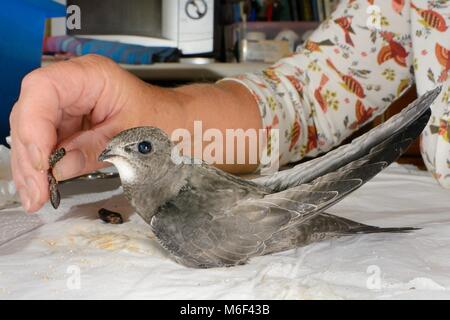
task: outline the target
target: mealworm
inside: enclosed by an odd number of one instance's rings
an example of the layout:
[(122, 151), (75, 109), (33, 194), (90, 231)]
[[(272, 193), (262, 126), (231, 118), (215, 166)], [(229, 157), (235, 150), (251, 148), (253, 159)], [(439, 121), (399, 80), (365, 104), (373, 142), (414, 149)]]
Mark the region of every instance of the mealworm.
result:
[(49, 164), (48, 179), (49, 185), (50, 201), (54, 209), (56, 209), (59, 207), (61, 198), (60, 193), (58, 189), (58, 182), (53, 175), (52, 169), (56, 164), (59, 161), (65, 156), (66, 152), (64, 148), (61, 148), (56, 150), (50, 155), (49, 160)]
[(114, 224), (121, 224), (123, 223), (123, 219), (121, 215), (119, 213), (111, 211), (107, 209), (103, 208), (101, 208), (98, 212), (100, 219), (107, 223)]

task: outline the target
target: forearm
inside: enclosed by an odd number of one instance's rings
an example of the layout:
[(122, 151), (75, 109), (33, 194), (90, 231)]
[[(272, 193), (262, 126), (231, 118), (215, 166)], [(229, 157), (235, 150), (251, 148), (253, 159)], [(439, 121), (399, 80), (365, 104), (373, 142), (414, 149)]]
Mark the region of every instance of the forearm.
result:
[[(199, 142), (202, 146), (196, 150), (204, 150), (211, 141), (204, 141), (203, 136), (194, 134), (194, 123), (201, 124), (202, 134), (211, 128), (220, 131), (222, 137), (221, 142), (222, 161), (216, 161), (215, 166), (232, 173), (246, 173), (253, 172), (258, 166), (251, 158), (249, 153), (256, 151), (249, 149), (250, 143), (244, 143), (245, 149), (237, 150), (239, 144), (233, 143), (233, 154), (230, 161), (229, 147), (227, 148), (225, 139), (227, 129), (255, 130), (258, 134), (261, 127), (261, 117), (256, 103), (250, 92), (242, 85), (233, 81), (223, 81), (216, 84), (196, 84), (179, 87), (175, 89), (164, 89), (150, 86), (150, 96), (153, 101), (160, 101), (148, 110), (152, 113), (147, 116), (152, 121), (152, 125), (158, 126), (170, 135), (177, 129), (187, 129), (192, 137), (191, 146)], [(238, 154), (245, 152), (245, 164), (238, 163)], [(192, 155), (198, 158), (202, 157), (202, 153), (198, 154), (192, 149)]]

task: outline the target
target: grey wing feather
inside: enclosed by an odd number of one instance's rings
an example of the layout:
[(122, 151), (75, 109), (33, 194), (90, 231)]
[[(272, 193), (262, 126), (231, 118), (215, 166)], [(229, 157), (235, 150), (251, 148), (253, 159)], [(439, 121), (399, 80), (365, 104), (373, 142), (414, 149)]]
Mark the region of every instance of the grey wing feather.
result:
[(279, 191), (311, 181), (330, 172), (334, 171), (347, 164), (360, 158), (366, 154), (374, 147), (416, 121), (419, 118), (428, 110), (431, 104), (440, 92), (441, 87), (437, 87), (423, 95), (412, 103), (400, 113), (392, 117), (387, 121), (374, 129), (354, 140), (350, 144), (344, 145), (320, 157), (298, 165), (291, 169), (281, 171), (271, 176), (260, 177), (252, 180), (256, 183), (267, 187), (275, 191)]
[[(286, 190), (266, 196), (264, 200), (276, 197), (291, 198), (301, 201), (303, 205), (309, 203), (319, 195), (326, 193), (335, 193), (334, 197), (321, 202), (315, 210), (310, 210), (307, 215), (322, 212), (339, 201), (371, 179), (395, 160), (408, 149), (411, 144), (420, 134), (427, 123), (431, 114), (429, 106), (434, 99), (425, 99), (427, 107), (420, 111), (417, 116), (414, 116), (412, 122), (405, 118), (406, 124), (404, 124), (390, 136), (382, 140), (378, 140), (378, 143), (372, 144), (370, 148), (365, 148), (366, 152), (352, 161), (348, 162), (343, 161), (344, 165), (315, 179), (308, 184), (303, 184), (301, 187), (302, 192), (310, 195), (305, 198), (299, 198), (295, 191), (297, 187), (290, 188)], [(284, 208), (288, 205), (285, 200)], [(291, 223), (297, 223), (294, 219)], [(414, 109), (416, 104), (413, 104)]]
[[(430, 116), (429, 106), (439, 91), (435, 90), (422, 97), (399, 116), (387, 122), (382, 130), (378, 130), (339, 150), (334, 151), (332, 156), (320, 158), (313, 166), (304, 166), (308, 171), (305, 175), (296, 168), (288, 171), (295, 179), (286, 174), (264, 181), (264, 185), (282, 191), (261, 197), (249, 198), (239, 201), (230, 208), (219, 212), (209, 212), (205, 210), (184, 210), (186, 200), (181, 197), (168, 208), (160, 217), (156, 216), (152, 221), (153, 228), (164, 247), (170, 251), (180, 263), (193, 267), (209, 267), (230, 266), (244, 263), (252, 257), (287, 249), (313, 241), (316, 236), (321, 237), (327, 234), (344, 234), (352, 228), (366, 232), (377, 232), (375, 228), (330, 217), (322, 212), (327, 209), (361, 186), (398, 158), (422, 131)], [(190, 203), (204, 203), (208, 199), (203, 199), (201, 194), (188, 194)]]

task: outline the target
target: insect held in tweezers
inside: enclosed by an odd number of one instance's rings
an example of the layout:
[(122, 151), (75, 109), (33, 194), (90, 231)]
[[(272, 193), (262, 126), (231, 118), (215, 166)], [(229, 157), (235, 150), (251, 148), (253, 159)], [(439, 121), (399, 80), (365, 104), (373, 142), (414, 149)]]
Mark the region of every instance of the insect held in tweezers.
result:
[(58, 188), (58, 182), (53, 175), (52, 169), (56, 164), (59, 161), (65, 156), (66, 152), (64, 148), (59, 148), (50, 155), (49, 160), (49, 170), (47, 175), (49, 184), (50, 201), (54, 209), (57, 209), (59, 206), (61, 197)]

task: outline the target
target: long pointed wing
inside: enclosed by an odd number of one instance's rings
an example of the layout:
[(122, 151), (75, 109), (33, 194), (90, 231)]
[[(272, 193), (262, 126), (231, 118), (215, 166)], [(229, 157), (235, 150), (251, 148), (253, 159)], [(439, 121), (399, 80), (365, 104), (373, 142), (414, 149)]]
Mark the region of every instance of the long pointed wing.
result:
[[(400, 127), (396, 130), (389, 130), (392, 134), (381, 140), (381, 133), (375, 133), (376, 143), (367, 143), (367, 140), (374, 139), (371, 134), (366, 139), (355, 144), (365, 150), (347, 150), (354, 153), (350, 161), (339, 161), (341, 166), (327, 164), (330, 169), (323, 175), (313, 180), (310, 184), (296, 185), (291, 188), (259, 198), (238, 201), (234, 207), (219, 213), (206, 210), (198, 210), (186, 212), (175, 204), (167, 212), (151, 220), (154, 230), (163, 245), (183, 264), (195, 267), (206, 267), (229, 266), (243, 263), (251, 257), (274, 251), (272, 240), (282, 233), (290, 236), (277, 237), (282, 243), (276, 243), (276, 248), (289, 248), (301, 243), (301, 237), (311, 237), (310, 233), (305, 236), (304, 232), (315, 232), (319, 234), (330, 229), (329, 221), (316, 225), (317, 230), (302, 229), (301, 226), (308, 224), (308, 220), (313, 218), (361, 186), (398, 158), (405, 151), (424, 128), (430, 116), (429, 106), (439, 91), (434, 91), (409, 107), (401, 118), (406, 123), (399, 123), (398, 118), (391, 121)], [(191, 201), (205, 201), (200, 198)]]
[(384, 123), (354, 140), (350, 144), (344, 145), (320, 157), (298, 165), (290, 169), (279, 172), (271, 176), (257, 178), (252, 180), (255, 183), (266, 186), (275, 191), (280, 191), (306, 183), (308, 183), (319, 177), (336, 170), (366, 155), (375, 147), (391, 137), (407, 128), (424, 114), (428, 111), (429, 107), (441, 90), (440, 86), (423, 95), (412, 103), (400, 113), (394, 116)]
[[(293, 187), (286, 190), (268, 195), (261, 199), (249, 200), (237, 204), (233, 211), (236, 216), (252, 213), (253, 221), (259, 206), (261, 218), (258, 222), (268, 233), (264, 236), (270, 236), (270, 232), (277, 232), (291, 227), (308, 219), (332, 206), (363, 185), (403, 154), (422, 131), (429, 119), (431, 112), (428, 107), (414, 121), (410, 121), (408, 125), (403, 126), (390, 137), (370, 148), (366, 154), (352, 161), (341, 167), (315, 179), (311, 183)], [(273, 225), (270, 214), (275, 215), (281, 215), (285, 219), (278, 219), (281, 223)]]

